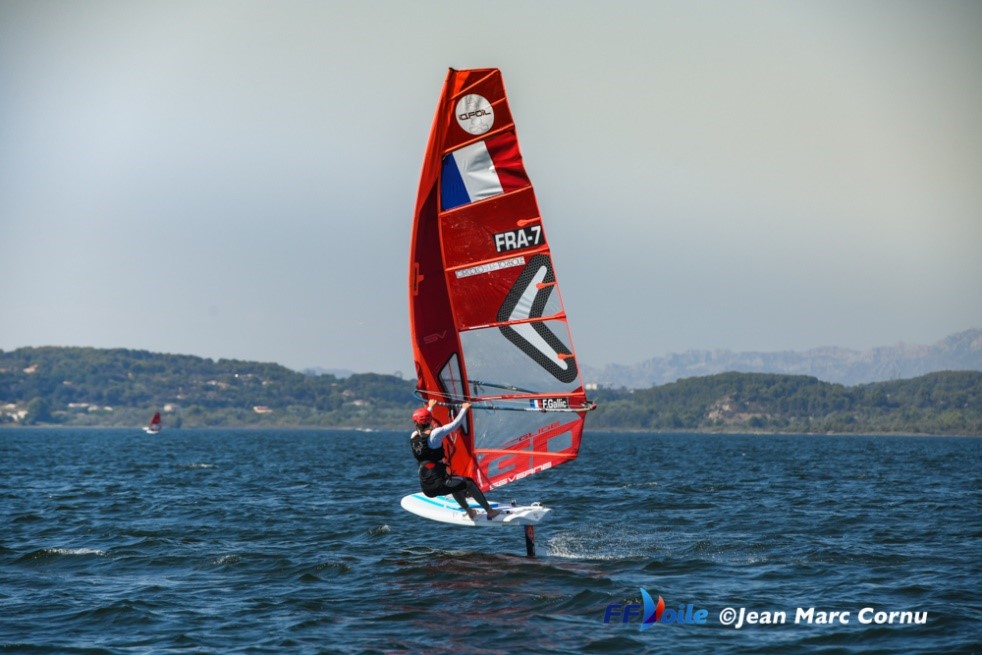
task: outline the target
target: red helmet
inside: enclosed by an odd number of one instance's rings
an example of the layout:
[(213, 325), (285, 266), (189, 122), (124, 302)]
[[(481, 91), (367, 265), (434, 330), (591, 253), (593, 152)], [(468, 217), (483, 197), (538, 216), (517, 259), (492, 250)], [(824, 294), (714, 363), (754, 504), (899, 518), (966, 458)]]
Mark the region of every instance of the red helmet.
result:
[(424, 424), (430, 422), (432, 419), (432, 414), (428, 408), (419, 408), (413, 413), (412, 417), (413, 421), (417, 424)]

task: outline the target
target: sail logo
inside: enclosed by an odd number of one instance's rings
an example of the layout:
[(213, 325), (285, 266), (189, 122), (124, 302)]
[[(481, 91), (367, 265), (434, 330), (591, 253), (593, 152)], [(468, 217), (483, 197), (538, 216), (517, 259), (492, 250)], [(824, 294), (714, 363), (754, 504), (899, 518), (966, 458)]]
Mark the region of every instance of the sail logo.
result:
[(482, 135), (490, 130), (494, 122), (493, 108), (488, 100), (479, 94), (470, 94), (461, 98), (456, 105), (455, 113), (458, 123), (463, 130), (472, 135)]
[(541, 225), (534, 225), (527, 227), (501, 233), (494, 234), (494, 240), (496, 251), (500, 253), (523, 248), (540, 245), (542, 242), (542, 229)]
[(656, 624), (685, 624), (706, 625), (709, 613), (708, 609), (697, 609), (691, 604), (681, 604), (677, 609), (667, 608), (664, 600), (659, 594), (657, 604), (645, 589), (641, 588), (642, 604), (634, 603), (627, 604), (613, 603), (607, 605), (604, 614), (604, 623), (608, 624), (613, 622), (628, 623), (635, 618), (640, 618), (640, 630), (645, 630)]
[(502, 324), (499, 329), (507, 339), (551, 375), (561, 382), (569, 384), (577, 380), (579, 374), (575, 359), (570, 348), (566, 346), (557, 334), (550, 330), (545, 321), (535, 321), (542, 317), (555, 284), (555, 279), (550, 258), (542, 253), (531, 257), (499, 309), (497, 317)]
[(444, 329), (444, 331), (431, 334), (423, 337), (423, 343), (428, 345), (436, 342), (446, 338), (448, 331)]

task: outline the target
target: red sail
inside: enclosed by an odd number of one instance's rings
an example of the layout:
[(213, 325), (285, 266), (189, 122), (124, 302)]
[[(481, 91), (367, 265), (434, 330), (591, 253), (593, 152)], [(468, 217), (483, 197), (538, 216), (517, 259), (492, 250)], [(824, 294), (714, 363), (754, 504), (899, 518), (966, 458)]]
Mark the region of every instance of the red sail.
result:
[(151, 434), (158, 433), (162, 428), (161, 417), (159, 412), (156, 412), (151, 419), (148, 425), (144, 427), (144, 431)]
[(435, 410), (439, 420), (450, 421), (453, 408), (465, 400), (473, 403), (471, 414), (452, 444), (450, 462), (453, 472), (475, 478), (484, 491), (573, 460), (578, 453), (586, 413), (591, 407), (585, 396), (548, 243), (532, 186), (526, 173), (500, 72), (496, 69), (449, 71), (444, 85), (424, 158), (412, 234), (409, 277), (410, 323), (420, 396), (442, 402)]

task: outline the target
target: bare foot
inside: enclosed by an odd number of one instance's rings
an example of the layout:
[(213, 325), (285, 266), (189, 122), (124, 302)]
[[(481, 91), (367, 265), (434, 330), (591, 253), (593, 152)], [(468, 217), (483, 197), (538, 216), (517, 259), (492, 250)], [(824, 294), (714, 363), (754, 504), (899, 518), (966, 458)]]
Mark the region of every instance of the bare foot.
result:
[(491, 509), (487, 512), (487, 516), (488, 520), (490, 520), (502, 513), (501, 512), (500, 510), (492, 509)]
[(471, 520), (475, 519), (477, 515), (477, 513), (474, 509), (470, 508), (467, 508), (466, 512), (468, 516)]

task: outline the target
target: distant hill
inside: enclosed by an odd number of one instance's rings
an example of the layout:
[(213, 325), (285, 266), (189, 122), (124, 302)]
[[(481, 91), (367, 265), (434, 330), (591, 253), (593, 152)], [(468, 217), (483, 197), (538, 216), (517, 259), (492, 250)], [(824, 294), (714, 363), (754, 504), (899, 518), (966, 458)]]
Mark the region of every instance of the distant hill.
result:
[(326, 373), (308, 376), (275, 364), (223, 359), (215, 360), (185, 355), (157, 354), (139, 350), (48, 347), (0, 351), (0, 422), (23, 424), (44, 423), (111, 426), (140, 425), (146, 422), (154, 411), (162, 411), (164, 427), (234, 425), (238, 426), (283, 425), (347, 427), (374, 427), (406, 423), (406, 417), (419, 403), (413, 396), (414, 384), (394, 376), (373, 374), (349, 374), (343, 378)]
[(808, 375), (827, 382), (852, 385), (911, 378), (938, 371), (961, 370), (982, 371), (982, 329), (971, 329), (948, 337), (931, 346), (902, 344), (859, 351), (835, 347), (816, 348), (808, 351), (754, 352), (737, 353), (727, 350), (696, 350), (650, 359), (635, 365), (612, 364), (598, 369), (583, 367), (586, 381), (608, 386), (641, 389), (672, 382), (684, 378), (712, 375), (729, 371)]
[(318, 376), (323, 375), (331, 375), (337, 378), (341, 379), (349, 377), (354, 374), (353, 371), (346, 369), (329, 369), (321, 367), (310, 367), (302, 370), (302, 373), (306, 375)]
[(982, 372), (949, 371), (933, 373), (916, 378), (848, 387), (821, 381), (813, 377), (755, 373), (728, 373), (680, 380), (674, 383), (641, 390), (603, 389), (593, 394), (599, 408), (587, 420), (592, 428), (741, 432), (962, 434), (982, 436)]
[[(143, 426), (155, 410), (162, 412), (164, 429), (208, 426), (253, 427), (276, 426), (407, 429), (407, 416), (420, 402), (413, 396), (415, 382), (388, 375), (352, 374), (342, 379), (330, 374), (305, 375), (276, 364), (152, 353), (139, 350), (43, 347), (0, 352), (0, 425)], [(587, 421), (591, 429), (684, 430), (746, 432), (866, 432), (982, 435), (982, 372), (937, 372), (911, 379), (852, 386), (823, 382), (812, 376), (752, 373), (729, 373), (691, 378), (641, 390), (604, 388), (590, 394), (600, 405)]]

